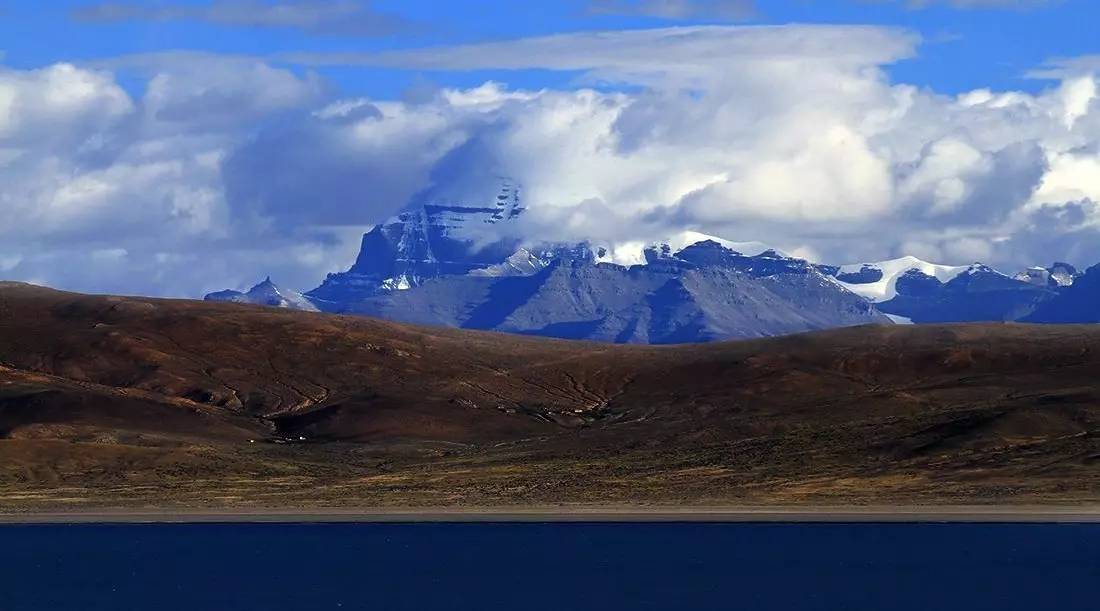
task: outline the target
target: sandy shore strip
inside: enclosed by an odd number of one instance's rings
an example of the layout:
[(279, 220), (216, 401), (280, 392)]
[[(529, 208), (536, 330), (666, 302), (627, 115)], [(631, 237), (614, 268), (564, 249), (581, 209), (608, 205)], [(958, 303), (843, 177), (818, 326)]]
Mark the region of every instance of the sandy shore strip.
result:
[(776, 523), (1100, 523), (1100, 505), (1075, 506), (933, 506), (830, 507), (570, 507), (414, 508), (202, 509), (99, 509), (47, 512), (0, 513), (0, 524), (155, 523), (434, 523), (555, 522), (651, 523), (656, 522)]

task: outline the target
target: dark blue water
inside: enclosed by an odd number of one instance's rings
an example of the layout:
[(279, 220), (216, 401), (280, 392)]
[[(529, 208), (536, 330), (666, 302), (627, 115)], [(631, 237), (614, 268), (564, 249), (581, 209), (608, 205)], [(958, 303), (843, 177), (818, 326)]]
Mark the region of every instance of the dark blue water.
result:
[(239, 525), (64, 525), (0, 527), (0, 607), (3, 611), (89, 609), (286, 610), (341, 609), (598, 610), (920, 610), (1100, 610), (1100, 525), (934, 525), (559, 524)]

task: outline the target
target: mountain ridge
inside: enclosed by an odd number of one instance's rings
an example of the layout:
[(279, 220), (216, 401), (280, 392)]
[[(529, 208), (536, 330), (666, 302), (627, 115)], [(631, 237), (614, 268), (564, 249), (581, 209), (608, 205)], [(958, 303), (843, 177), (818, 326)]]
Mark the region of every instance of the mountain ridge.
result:
[(503, 178), (489, 201), (469, 206), (432, 190), (418, 197), (420, 202), (364, 233), (358, 257), (348, 270), (329, 274), (319, 286), (303, 294), (280, 289), (268, 280), (247, 292), (223, 291), (204, 296), (207, 301), (233, 301), (336, 313), (362, 314), (418, 323), (620, 343), (692, 342), (774, 335), (861, 324), (999, 321), (1025, 320), (1042, 322), (1043, 303), (1086, 293), (1070, 290), (1082, 274), (1065, 262), (1008, 275), (981, 263), (959, 266), (935, 264), (910, 256), (875, 262), (835, 265), (810, 262), (757, 242), (737, 242), (686, 230), (664, 240), (616, 244), (536, 242), (519, 237), (524, 211), (518, 185)]

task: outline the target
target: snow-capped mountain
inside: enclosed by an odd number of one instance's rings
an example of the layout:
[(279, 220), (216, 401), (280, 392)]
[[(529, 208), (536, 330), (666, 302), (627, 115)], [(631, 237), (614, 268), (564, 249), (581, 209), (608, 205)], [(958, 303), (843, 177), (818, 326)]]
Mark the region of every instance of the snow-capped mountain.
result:
[(1077, 278), (1081, 277), (1083, 273), (1078, 271), (1076, 267), (1070, 264), (1062, 262), (1057, 262), (1047, 270), (1053, 284), (1059, 287), (1065, 287), (1072, 286)]
[(280, 288), (269, 277), (246, 292), (231, 290), (226, 290), (208, 294), (204, 299), (208, 301), (223, 301), (309, 311), (319, 311), (317, 307), (308, 299), (300, 293)]
[(997, 321), (1016, 320), (1028, 315), (1040, 304), (1056, 295), (1055, 289), (1048, 285), (1025, 281), (1012, 277), (979, 263), (966, 266), (949, 266), (930, 263), (913, 257), (904, 257), (881, 262), (844, 265), (837, 270), (836, 279), (844, 287), (877, 304), (880, 311), (903, 320), (919, 323), (932, 322)]
[(506, 178), (459, 190), (476, 196), (457, 196), (454, 190), (432, 188), (418, 196), (414, 205), (364, 234), (358, 259), (347, 271), (330, 274), (321, 285), (303, 295), (277, 288), (269, 279), (246, 292), (224, 291), (207, 295), (207, 299), (366, 315), (413, 322), (571, 338), (644, 343), (682, 342), (768, 335), (856, 324), (986, 321), (1087, 319), (1100, 299), (1100, 291), (1090, 290), (1100, 270), (1083, 275), (1064, 262), (1010, 276), (979, 263), (960, 266), (935, 264), (912, 257), (837, 266), (812, 263), (757, 242), (735, 242), (696, 232), (685, 231), (657, 241), (593, 242), (538, 244), (521, 238), (516, 221), (524, 214), (520, 186)]
[(1096, 265), (1075, 276), (1072, 284), (1063, 287), (1055, 297), (1037, 307), (1033, 312), (1022, 319), (1026, 322), (1043, 323), (1100, 323), (1100, 265)]
[[(842, 287), (819, 267), (757, 243), (736, 243), (697, 233), (683, 233), (658, 242), (596, 245), (588, 242), (524, 247), (505, 237), (480, 247), (465, 238), (469, 223), (504, 223), (523, 212), (516, 198), (503, 197), (497, 209), (433, 205), (406, 212), (366, 233), (357, 263), (347, 272), (330, 275), (321, 286), (305, 294), (304, 299), (322, 311), (370, 315), (402, 321), (560, 337), (635, 343), (695, 342), (736, 337), (756, 337), (831, 327), (872, 323), (890, 324), (872, 304)], [(243, 293), (222, 292), (207, 297), (256, 303)]]
[(949, 282), (970, 268), (963, 266), (948, 266), (929, 263), (911, 256), (879, 262), (842, 265), (838, 270), (835, 277), (847, 289), (875, 303), (887, 302), (896, 297), (898, 280), (911, 272), (935, 279), (942, 283)]
[(553, 253), (541, 253), (537, 254), (526, 248), (521, 248), (501, 262), (482, 268), (471, 270), (468, 275), (482, 277), (501, 277), (534, 275), (549, 265), (553, 258)]
[(1038, 286), (1054, 288), (1071, 286), (1077, 278), (1082, 275), (1072, 264), (1057, 262), (1048, 268), (1040, 267), (1031, 267), (1015, 275), (1016, 280)]
[(647, 249), (647, 262), (630, 266), (601, 262), (588, 244), (564, 250), (548, 260), (533, 256), (540, 263), (519, 273), (480, 273), (436, 277), (411, 290), (384, 292), (346, 305), (345, 311), (410, 322), (577, 339), (634, 343), (696, 342), (739, 337), (757, 337), (839, 326), (889, 322), (872, 304), (844, 289), (810, 263), (766, 252), (749, 257), (708, 239), (674, 252), (666, 243)]
[(661, 240), (652, 242), (636, 241), (628, 241), (616, 244), (608, 243), (599, 243), (591, 245), (596, 261), (602, 263), (609, 263), (626, 266), (644, 265), (656, 257), (668, 256), (681, 251), (690, 246), (707, 241), (713, 242), (732, 252), (747, 256), (757, 256), (769, 251), (781, 256), (788, 256), (760, 242), (734, 242), (717, 237), (693, 231), (684, 231)]
[[(413, 288), (432, 278), (449, 275), (460, 275), (502, 263), (519, 249), (520, 240), (498, 226), (509, 224), (522, 214), (519, 187), (510, 181), (502, 179), (497, 190), (490, 200), (471, 205), (464, 205), (446, 200), (434, 200), (417, 208), (408, 210), (375, 227), (364, 235), (358, 259), (348, 271), (330, 274), (321, 286), (307, 293), (308, 297), (316, 303), (338, 304), (361, 299), (380, 293)], [(495, 239), (484, 241), (485, 235)]]

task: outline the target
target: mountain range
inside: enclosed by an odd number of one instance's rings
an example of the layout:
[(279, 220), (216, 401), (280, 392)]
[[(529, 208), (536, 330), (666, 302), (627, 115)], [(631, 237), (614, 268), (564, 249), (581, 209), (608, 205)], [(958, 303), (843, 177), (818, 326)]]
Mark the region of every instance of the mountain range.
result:
[(1100, 267), (1082, 273), (1067, 263), (1031, 268), (1011, 276), (979, 263), (965, 266), (936, 265), (913, 257), (845, 265), (828, 265), (807, 261), (754, 242), (737, 243), (695, 232), (685, 232), (655, 243), (603, 244), (589, 242), (534, 244), (520, 237), (519, 222), (524, 213), (518, 184), (503, 179), (496, 190), (474, 205), (443, 197), (425, 199), (365, 233), (357, 259), (347, 271), (329, 274), (320, 286), (303, 294), (277, 287), (269, 278), (247, 291), (222, 291), (206, 295), (205, 299), (323, 312), (367, 315), (396, 321), (543, 336), (622, 343), (683, 343), (780, 335), (810, 330), (859, 325), (993, 321), (1092, 322), (1100, 319)]

